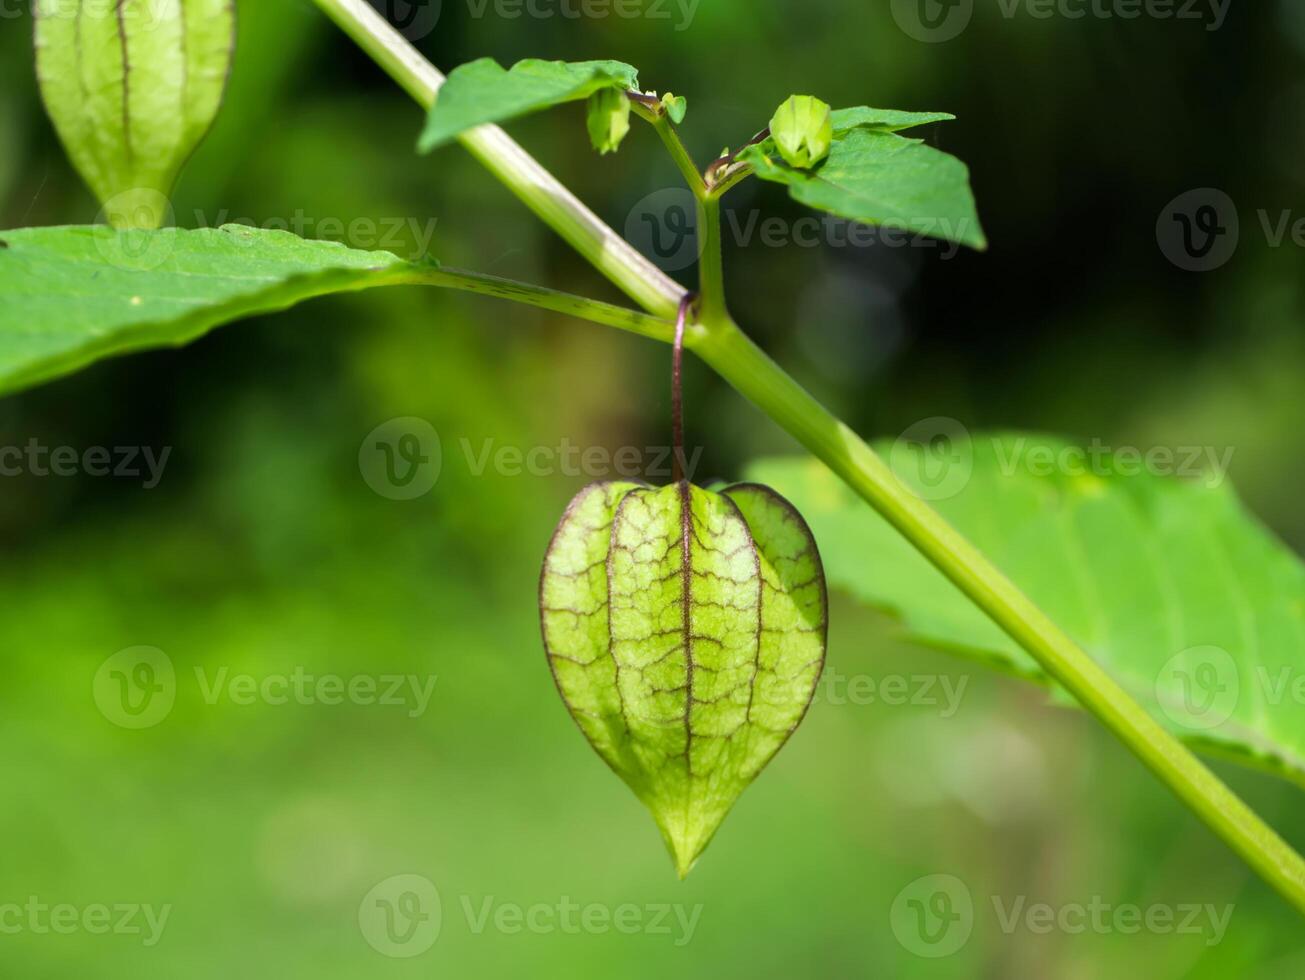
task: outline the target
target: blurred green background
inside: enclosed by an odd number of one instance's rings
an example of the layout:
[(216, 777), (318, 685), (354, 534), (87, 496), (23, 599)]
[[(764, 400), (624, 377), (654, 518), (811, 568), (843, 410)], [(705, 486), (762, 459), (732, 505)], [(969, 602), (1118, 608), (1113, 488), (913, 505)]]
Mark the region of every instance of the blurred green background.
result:
[[(827, 682), (802, 729), (740, 803), (689, 880), (678, 883), (651, 820), (584, 743), (556, 696), (540, 646), (535, 599), (538, 563), (559, 513), (586, 476), (476, 466), (485, 448), (663, 446), (667, 437), (669, 352), (642, 339), (489, 301), (409, 289), (334, 298), (224, 329), (182, 351), (130, 356), (0, 403), (0, 446), (172, 447), (162, 478), (0, 477), (0, 737), (6, 805), (0, 809), (0, 903), (171, 907), (162, 936), (0, 930), (0, 975), (26, 978), (584, 976), (1287, 978), (1305, 976), (1302, 922), (1086, 715), (1046, 706), (1045, 693), (963, 661), (902, 644), (888, 620), (835, 597)], [(1303, 550), (1305, 253), (1269, 245), (1256, 211), (1305, 213), (1305, 18), (1294, 0), (1233, 5), (1217, 31), (1205, 20), (1005, 15), (997, 0), (975, 0), (973, 22), (947, 43), (921, 43), (901, 28), (901, 3), (701, 1), (687, 21), (674, 3), (663, 17), (504, 17), (516, 7), (445, 0), (419, 47), (445, 70), (474, 57), (618, 58), (640, 66), (644, 86), (690, 97), (686, 139), (701, 161), (751, 136), (790, 91), (814, 92), (830, 102), (956, 112), (928, 138), (969, 162), (992, 250), (945, 260), (936, 250), (726, 243), (735, 315), (797, 377), (867, 436), (893, 435), (926, 416), (953, 416), (969, 426), (1044, 429), (1114, 445), (1234, 447), (1233, 478), (1252, 508), (1297, 551)], [(355, 218), (414, 220), (443, 261), (611, 298), (614, 293), (459, 150), (415, 157), (420, 112), (305, 0), (240, 0), (240, 40), (227, 105), (175, 194), (178, 225), (311, 220), (329, 238)], [(0, 227), (93, 222), (98, 206), (71, 171), (43, 115), (33, 79), (28, 3), (0, 5)], [(576, 106), (514, 125), (513, 133), (618, 229), (677, 177), (650, 131), (636, 129), (617, 157), (594, 157)], [(429, 705), (209, 703), (201, 675), (412, 675), (435, 682)], [(689, 364), (689, 445), (705, 447), (698, 480), (736, 476), (748, 459), (796, 445), (699, 365)], [(1177, 194), (1207, 186), (1226, 191), (1241, 212), (1241, 245), (1226, 266), (1204, 275), (1178, 270), (1156, 245), (1156, 219)], [(441, 438), (443, 466), (432, 492), (408, 502), (374, 492), (359, 469), (359, 446), (378, 425), (424, 418)], [(142, 645), (162, 649), (176, 669), (176, 706), (154, 726), (131, 731), (96, 707), (96, 673), (114, 652)], [(375, 886), (403, 874), (427, 878), (442, 899), (439, 939), (408, 960), (378, 953), (358, 909)], [(923, 958), (894, 930), (893, 902), (930, 874), (952, 875), (973, 899), (973, 934), (949, 957)], [(1198, 931), (1003, 927), (1016, 905), (1075, 906), (1233, 907), (1226, 931)], [(1217, 770), (1299, 848), (1305, 845), (1300, 789), (1220, 763)], [(638, 908), (634, 934), (540, 918), (515, 930), (480, 914), (565, 904)], [(887, 703), (863, 687), (900, 676), (965, 687), (959, 705)], [(802, 217), (778, 187), (745, 185), (730, 197), (740, 224), (753, 212)], [(390, 250), (411, 255), (419, 237), (409, 229)]]

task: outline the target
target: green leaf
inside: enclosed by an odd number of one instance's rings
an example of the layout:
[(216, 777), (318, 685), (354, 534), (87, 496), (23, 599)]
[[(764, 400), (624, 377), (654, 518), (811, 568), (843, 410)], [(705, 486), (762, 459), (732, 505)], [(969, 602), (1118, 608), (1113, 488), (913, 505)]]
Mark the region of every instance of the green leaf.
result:
[(687, 98), (680, 96), (676, 96), (668, 91), (662, 98), (662, 104), (665, 108), (670, 119), (676, 126), (682, 124), (687, 114)]
[(311, 297), (409, 279), (420, 268), (385, 252), (357, 251), (332, 242), (308, 241), (289, 233), (230, 225), (217, 229), (116, 232), (103, 226), (39, 228), (0, 232), (0, 393), (72, 372), (103, 357), (134, 350), (182, 344), (219, 325), (249, 315), (280, 310)]
[(750, 163), (760, 179), (788, 185), (791, 198), (811, 207), (866, 224), (882, 226), (953, 241), (979, 249), (987, 248), (969, 184), (969, 170), (961, 161), (920, 141), (862, 125), (835, 134), (829, 156), (811, 170), (793, 168), (778, 157), (770, 140), (744, 148), (737, 159)]
[(653, 813), (681, 877), (687, 874), (740, 794), (783, 745), (807, 711), (823, 665), (827, 620), (823, 572), (814, 540), (798, 512), (766, 487), (740, 484), (718, 494), (682, 483), (655, 490), (628, 483), (596, 484), (581, 492), (566, 510), (545, 558), (540, 591), (541, 620), (547, 656), (560, 692), (578, 726), (596, 750)]
[(833, 129), (836, 134), (860, 127), (878, 129), (888, 132), (893, 132), (941, 121), (951, 121), (956, 118), (953, 114), (938, 112), (914, 112), (876, 109), (864, 106), (834, 110), (832, 114)]
[[(1299, 694), (1305, 682), (1305, 565), (1245, 511), (1231, 488), (1214, 472), (1190, 481), (1141, 473), (1137, 458), (1090, 452), (1053, 438), (995, 433), (915, 443), (906, 439), (879, 447), (901, 477), (1001, 568), (1030, 598), (1171, 730), (1201, 748), (1305, 782), (1305, 716)], [(829, 470), (812, 459), (759, 460), (748, 473), (773, 485), (800, 506), (822, 541), (830, 581), (866, 602), (899, 615), (915, 639), (989, 662), (1025, 677), (1046, 681), (1035, 662)]]
[(506, 71), (490, 57), (460, 66), (451, 73), (439, 91), (418, 144), (419, 151), (425, 153), (449, 142), (467, 130), (483, 124), (503, 122), (570, 101), (584, 100), (600, 90), (610, 88), (626, 91), (638, 89), (637, 70), (627, 64), (614, 61), (594, 61), (571, 63), (533, 59), (522, 60)]
[(221, 102), (232, 57), (235, 12), (233, 0), (117, 0), (113, 3), (84, 0), (37, 0), (35, 34), (37, 72), (46, 108), (72, 163), (103, 204), (110, 223), (119, 228), (157, 228), (166, 221), (170, 208), (167, 200), (181, 168), (211, 126)]

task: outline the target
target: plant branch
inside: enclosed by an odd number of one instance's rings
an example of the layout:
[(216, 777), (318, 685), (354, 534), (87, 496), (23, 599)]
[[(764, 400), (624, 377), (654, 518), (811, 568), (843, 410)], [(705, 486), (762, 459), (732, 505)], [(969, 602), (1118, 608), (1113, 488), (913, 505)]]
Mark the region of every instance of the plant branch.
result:
[(713, 162), (706, 171), (706, 181), (711, 192), (719, 196), (751, 174), (753, 169), (748, 164), (735, 165), (739, 152), (748, 147), (761, 143), (772, 135), (769, 126), (759, 132), (740, 148), (732, 153), (727, 153)]
[(682, 370), (685, 329), (693, 299), (691, 295), (682, 299), (675, 326), (672, 356), (672, 424), (673, 482), (678, 483), (684, 479), (685, 454)]
[[(656, 316), (673, 319), (687, 290), (666, 275), (603, 222), (552, 175), (497, 126), (476, 127), (459, 138), (465, 148), (546, 223), (601, 272), (640, 305)], [(316, 4), (419, 104), (429, 110), (445, 77), (431, 64), (365, 0), (313, 0)]]
[(495, 297), (577, 317), (591, 322), (614, 327), (667, 343), (674, 339), (676, 327), (673, 322), (642, 312), (572, 294), (489, 275), (444, 267), (433, 267), (428, 270), (397, 272), (391, 283), (430, 285)]
[(701, 316), (704, 321), (711, 322), (728, 318), (725, 301), (721, 223), (721, 208), (719, 195), (711, 193), (697, 199), (697, 227), (699, 254), (699, 289), (701, 296)]
[(695, 198), (700, 200), (706, 195), (707, 187), (702, 174), (681, 140), (675, 127), (664, 108), (655, 99), (653, 105), (649, 105), (644, 98), (633, 99), (633, 110), (654, 127), (676, 165), (680, 170)]
[[(1305, 862), (1191, 752), (1163, 728), (969, 542), (899, 481), (888, 466), (858, 435), (831, 414), (748, 339), (724, 313), (710, 315), (705, 311), (684, 341), (720, 375), (827, 464), (1091, 712), (1217, 834), (1288, 901), (1305, 915)], [(685, 293), (611, 231), (496, 127), (482, 127), (463, 136), (463, 144), (535, 211), (641, 305), (660, 317), (675, 316)], [(428, 106), (442, 77), (363, 0), (314, 0), (421, 103)]]
[(753, 167), (749, 164), (733, 164), (729, 158), (721, 158), (727, 161), (725, 166), (710, 172), (709, 179), (710, 192), (718, 198), (722, 197), (726, 192), (753, 174)]

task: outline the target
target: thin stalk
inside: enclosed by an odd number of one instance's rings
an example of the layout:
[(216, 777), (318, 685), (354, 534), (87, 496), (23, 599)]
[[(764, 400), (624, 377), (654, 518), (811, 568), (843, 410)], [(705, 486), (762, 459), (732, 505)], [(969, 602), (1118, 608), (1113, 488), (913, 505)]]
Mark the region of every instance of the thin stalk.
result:
[(642, 312), (543, 287), (475, 272), (441, 267), (397, 274), (395, 282), (437, 286), (504, 299), (572, 316), (592, 322), (613, 327), (667, 343), (674, 339), (676, 328), (672, 322)]
[(695, 199), (699, 245), (701, 313), (704, 319), (716, 319), (726, 315), (720, 214), (720, 194), (712, 190), (681, 140), (675, 127), (659, 103), (648, 104), (647, 100), (641, 98), (634, 101), (634, 111), (653, 125), (684, 178)]
[(635, 112), (651, 124), (659, 135), (669, 154), (684, 178), (688, 187), (699, 201), (706, 195), (707, 187), (702, 174), (681, 140), (673, 123), (659, 103), (652, 107), (641, 101), (635, 101), (633, 107)]
[[(1305, 915), (1305, 862), (1195, 756), (1163, 728), (969, 542), (907, 488), (859, 436), (831, 414), (748, 339), (726, 315), (707, 313), (706, 296), (699, 322), (686, 329), (684, 342), (731, 384), (835, 471), (1045, 669), (1095, 715), (1221, 838), (1301, 913)], [(656, 316), (669, 317), (678, 312), (685, 293), (590, 213), (551, 176), (495, 127), (482, 127), (462, 137), (465, 145), (537, 213), (632, 297)], [(418, 101), (428, 106), (442, 77), (363, 0), (314, 0)], [(699, 234), (719, 239), (719, 231), (701, 228)]]
[(739, 165), (729, 164), (712, 173), (711, 193), (718, 198), (748, 177), (752, 175), (753, 169), (750, 164)]
[(686, 296), (681, 302), (675, 326), (672, 355), (672, 430), (673, 482), (679, 484), (684, 478), (685, 447), (682, 373), (685, 329), (693, 299), (692, 296)]

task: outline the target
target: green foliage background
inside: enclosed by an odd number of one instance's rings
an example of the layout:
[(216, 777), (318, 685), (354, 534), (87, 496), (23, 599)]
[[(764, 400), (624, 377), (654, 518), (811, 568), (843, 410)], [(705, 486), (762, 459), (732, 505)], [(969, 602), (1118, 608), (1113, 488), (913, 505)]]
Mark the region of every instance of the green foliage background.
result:
[[(135, 356), (0, 403), (0, 445), (174, 447), (160, 486), (94, 478), (0, 477), (0, 749), (4, 762), (0, 902), (172, 903), (164, 941), (148, 949), (131, 936), (0, 934), (0, 973), (24, 978), (501, 975), (987, 977), (1295, 977), (1305, 972), (1300, 921), (1086, 716), (1046, 706), (1044, 692), (895, 638), (891, 623), (835, 597), (827, 685), (802, 729), (732, 814), (691, 878), (678, 884), (650, 820), (574, 729), (549, 680), (534, 607), (538, 562), (562, 507), (584, 478), (474, 473), (462, 447), (657, 446), (666, 443), (668, 351), (642, 339), (485, 301), (412, 289), (334, 299), (224, 330), (185, 350)], [(1301, 551), (1305, 345), (1300, 249), (1267, 247), (1254, 210), (1300, 208), (1305, 165), (1305, 33), (1291, 2), (1233, 6), (1221, 31), (1184, 21), (1007, 18), (980, 0), (970, 29), (949, 44), (922, 45), (899, 31), (886, 4), (702, 2), (688, 31), (667, 20), (508, 19), (445, 0), (439, 28), (420, 45), (444, 69), (475, 57), (618, 58), (639, 66), (644, 85), (690, 96), (687, 139), (700, 160), (749, 137), (792, 90), (832, 102), (955, 111), (929, 138), (970, 163), (991, 252), (952, 259), (916, 249), (726, 246), (736, 316), (830, 406), (868, 435), (893, 435), (926, 416), (953, 416), (971, 427), (1043, 429), (1114, 444), (1236, 447), (1232, 475), (1254, 511)], [(434, 250), (445, 261), (579, 291), (611, 292), (461, 152), (414, 156), (421, 113), (303, 0), (241, 1), (240, 46), (227, 105), (175, 196), (179, 224), (369, 217), (438, 219)], [(98, 208), (65, 162), (35, 95), (27, 12), (8, 11), (0, 35), (0, 226), (91, 222)], [(593, 156), (576, 105), (512, 130), (619, 230), (638, 200), (677, 181), (653, 134), (637, 127), (616, 158)], [(430, 710), (417, 719), (394, 707), (205, 704), (193, 669), (438, 675)], [(1002, 931), (993, 904), (1235, 904), (1225, 937)], [(474, 932), (462, 910), (495, 904), (702, 904), (690, 943), (666, 935)], [(1242, 246), (1227, 267), (1204, 276), (1179, 272), (1156, 249), (1155, 218), (1177, 193), (1208, 185), (1226, 190), (1242, 208)], [(700, 483), (793, 443), (692, 362), (688, 376), (689, 444), (705, 446)], [(410, 961), (382, 958), (359, 935), (357, 904), (374, 883), (399, 872), (426, 875), (443, 896), (443, 934), (429, 953)], [(91, 700), (92, 677), (109, 654), (140, 643), (166, 650), (179, 670), (178, 705), (162, 725), (136, 733), (109, 725)], [(443, 438), (444, 468), (434, 492), (410, 504), (376, 496), (358, 474), (357, 447), (375, 426), (400, 415), (427, 418)], [(888, 910), (905, 885), (932, 872), (958, 876), (975, 897), (975, 932), (955, 956), (920, 960), (895, 939)], [(960, 709), (848, 702), (847, 678), (936, 675), (967, 684)], [(1219, 771), (1300, 848), (1305, 842), (1299, 789), (1222, 764)], [(731, 198), (736, 210), (803, 216), (781, 189), (754, 183)]]

